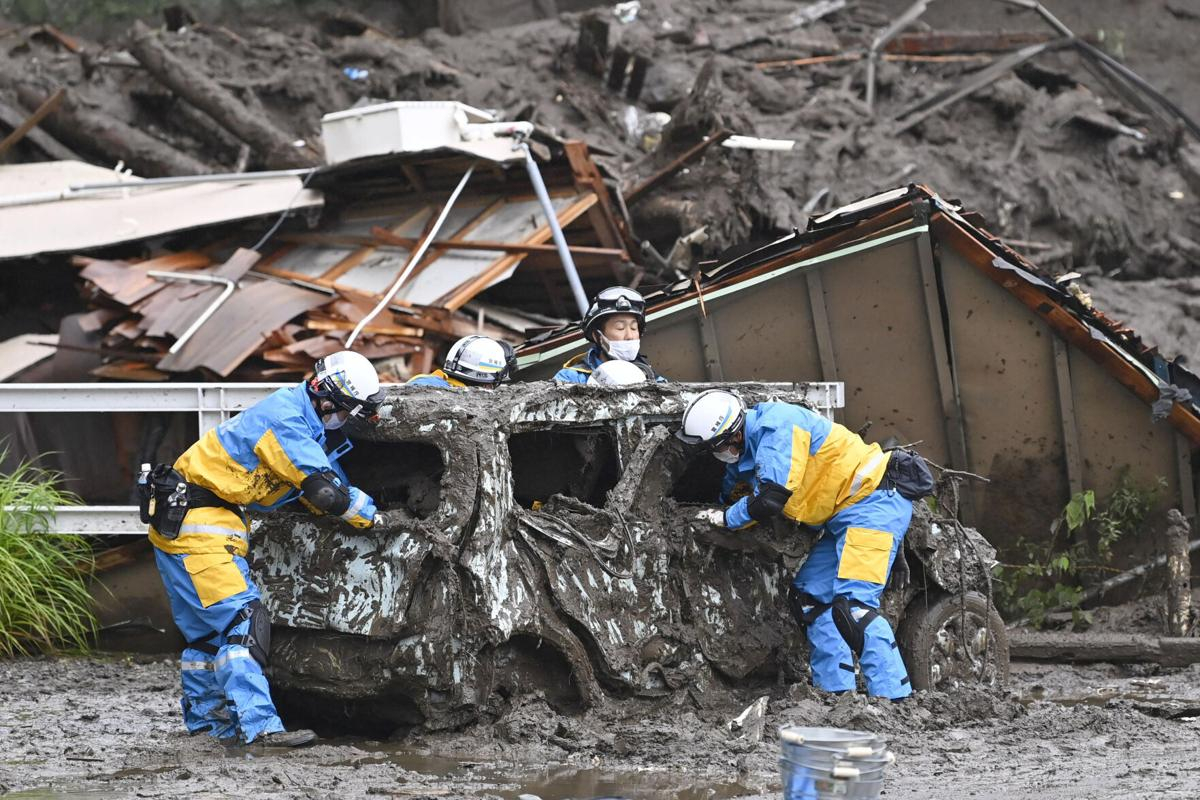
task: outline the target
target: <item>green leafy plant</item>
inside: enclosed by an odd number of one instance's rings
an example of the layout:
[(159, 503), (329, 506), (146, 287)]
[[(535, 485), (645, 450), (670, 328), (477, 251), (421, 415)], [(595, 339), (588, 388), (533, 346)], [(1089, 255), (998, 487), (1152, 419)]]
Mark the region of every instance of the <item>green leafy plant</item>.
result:
[[(60, 476), (23, 461), (12, 472), (0, 476), (0, 657), (39, 652), (53, 652), (61, 648), (85, 650), (96, 627), (86, 580), (94, 563), (90, 544), (79, 536), (54, 534), (56, 506), (78, 504), (78, 498), (59, 489)], [(0, 449), (0, 463), (5, 459), (6, 449)]]
[(1038, 629), (1044, 625), (1047, 614), (1055, 610), (1071, 610), (1074, 627), (1081, 627), (1088, 619), (1088, 614), (1080, 609), (1086, 579), (1098, 573), (1112, 572), (1113, 547), (1121, 538), (1137, 533), (1166, 484), (1161, 478), (1152, 488), (1134, 486), (1126, 469), (1120, 477), (1117, 487), (1099, 510), (1093, 489), (1075, 493), (1051, 526), (1050, 537), (1034, 541), (1024, 538), (1017, 540), (1016, 549), (1024, 560), (997, 565), (994, 572), (998, 606), (1012, 618), (1023, 617)]

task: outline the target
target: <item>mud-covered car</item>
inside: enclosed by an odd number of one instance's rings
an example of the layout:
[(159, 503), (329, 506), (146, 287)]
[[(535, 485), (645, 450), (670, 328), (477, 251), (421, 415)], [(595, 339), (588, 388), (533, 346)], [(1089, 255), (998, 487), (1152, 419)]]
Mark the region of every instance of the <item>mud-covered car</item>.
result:
[[(786, 589), (817, 533), (782, 519), (749, 531), (731, 532), (694, 521), (694, 505), (716, 501), (724, 466), (710, 456), (690, 450), (672, 435), (687, 401), (713, 384), (612, 389), (544, 383), (465, 391), (408, 386), (391, 392), (377, 428), (354, 432), (355, 448), (341, 460), (352, 481), (372, 494), (383, 511), (383, 524), (365, 532), (302, 513), (279, 513), (254, 522), (253, 564), (274, 622), (273, 681), (285, 693), (302, 693), (307, 704), (332, 703), (395, 727), (451, 728), (498, 711), (516, 694), (538, 690), (564, 711), (589, 705), (604, 697), (659, 696), (683, 690), (698, 692), (806, 679), (805, 639), (787, 610)], [(1007, 645), (1003, 625), (988, 599), (988, 574), (995, 551), (974, 531), (937, 518), (920, 502), (884, 600), (884, 611), (896, 628), (915, 687), (925, 688), (963, 681), (995, 683), (1007, 675)], [(730, 384), (750, 403), (772, 400), (805, 403), (814, 388), (801, 384)]]

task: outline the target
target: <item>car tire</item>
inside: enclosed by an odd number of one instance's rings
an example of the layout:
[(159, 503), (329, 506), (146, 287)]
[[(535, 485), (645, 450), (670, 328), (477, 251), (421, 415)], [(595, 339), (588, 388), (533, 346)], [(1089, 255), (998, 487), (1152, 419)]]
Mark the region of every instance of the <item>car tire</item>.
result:
[[(1009, 678), (1009, 647), (1005, 625), (995, 608), (984, 596), (975, 592), (968, 592), (961, 600), (959, 595), (933, 594), (917, 597), (909, 605), (897, 636), (908, 669), (912, 685), (916, 690), (948, 689), (963, 685), (1003, 686)], [(966, 623), (965, 647), (960, 632), (964, 618)]]

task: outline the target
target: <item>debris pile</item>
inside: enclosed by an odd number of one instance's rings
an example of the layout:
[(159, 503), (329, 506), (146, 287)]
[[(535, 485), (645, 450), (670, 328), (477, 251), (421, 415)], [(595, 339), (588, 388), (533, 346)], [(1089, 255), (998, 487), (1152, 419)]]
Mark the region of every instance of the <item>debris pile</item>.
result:
[[(463, 35), (344, 12), (308, 18), (298, 15), (238, 26), (175, 17), (159, 32), (139, 22), (121, 39), (95, 44), (46, 26), (8, 28), (0, 38), (0, 123), (16, 130), (36, 116), (40, 125), (6, 147), (17, 159), (78, 158), (125, 164), (144, 176), (302, 167), (320, 163), (320, 116), (374, 100), (455, 100), (498, 111), (499, 118), (530, 121), (552, 138), (589, 141), (595, 163), (586, 177), (576, 169), (576, 188), (586, 181), (600, 199), (585, 215), (594, 229), (574, 243), (595, 248), (593, 282), (642, 279), (647, 288), (687, 276), (697, 261), (739, 244), (805, 227), (809, 216), (909, 180), (956, 189), (968, 207), (981, 209), (993, 231), (1053, 275), (1069, 271), (1127, 279), (1189, 276), (1197, 270), (1200, 234), (1189, 211), (1200, 188), (1195, 124), (1103, 49), (1113, 43), (1086, 29), (1072, 32), (1051, 16), (1032, 12), (1011, 16), (1016, 31), (933, 30), (921, 20), (925, 2), (898, 14), (867, 3), (762, 1), (713, 4), (690, 0), (620, 5)], [(523, 264), (497, 304), (530, 312), (523, 325), (491, 321), (516, 340), (531, 326), (577, 316), (566, 294), (537, 287), (558, 275), (547, 241), (525, 241)], [(380, 296), (378, 284), (353, 286), (326, 271), (321, 276), (341, 301), (315, 318), (322, 340), (355, 321), (348, 304)], [(394, 242), (371, 226), (330, 227), (341, 206), (334, 202), (322, 212), (321, 229), (367, 261)], [(401, 313), (374, 332), (384, 353), (399, 354), (401, 373), (421, 367), (403, 353), (429, 334)], [(271, 375), (299, 351), (322, 349), (277, 328), (244, 375)], [(133, 261), (201, 248), (190, 236), (116, 258)], [(440, 202), (449, 186), (413, 184), (408, 190)], [(278, 241), (298, 245), (306, 234), (295, 220), (282, 229)], [(461, 329), (462, 294), (438, 297)], [(283, 256), (265, 252), (255, 274), (278, 266)], [(340, 260), (331, 271), (356, 272)], [(517, 268), (510, 258), (496, 274)]]

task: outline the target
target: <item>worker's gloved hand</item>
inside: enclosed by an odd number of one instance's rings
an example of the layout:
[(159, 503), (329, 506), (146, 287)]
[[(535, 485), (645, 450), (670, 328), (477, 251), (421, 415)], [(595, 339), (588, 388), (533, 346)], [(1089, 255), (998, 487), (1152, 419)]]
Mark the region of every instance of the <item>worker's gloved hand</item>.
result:
[(721, 508), (708, 508), (700, 510), (696, 513), (695, 518), (698, 522), (706, 523), (715, 526), (722, 527), (726, 527), (725, 510)]
[(374, 528), (380, 527), (385, 524), (385, 516), (381, 513), (376, 513), (373, 518), (371, 527)]
[(899, 548), (892, 565), (889, 586), (901, 589), (908, 586), (911, 580), (910, 570), (905, 555), (903, 542)]

